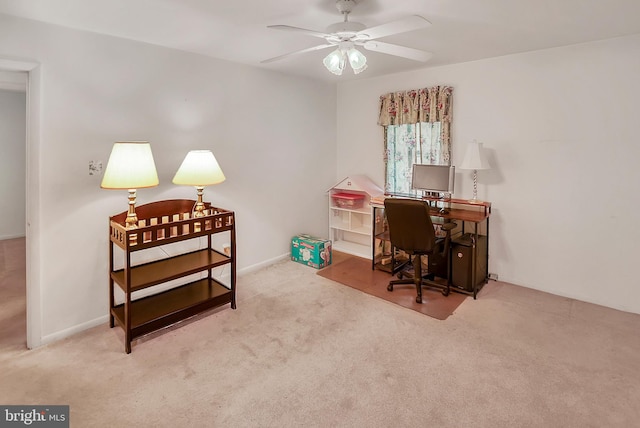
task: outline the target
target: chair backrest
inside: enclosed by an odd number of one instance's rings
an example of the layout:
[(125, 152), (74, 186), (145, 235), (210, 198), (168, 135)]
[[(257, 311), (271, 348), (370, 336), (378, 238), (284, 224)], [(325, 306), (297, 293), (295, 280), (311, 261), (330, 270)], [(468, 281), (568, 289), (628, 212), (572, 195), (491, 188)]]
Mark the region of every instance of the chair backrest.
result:
[(436, 247), (436, 239), (434, 229), (429, 212), (430, 208), (426, 202), (412, 199), (394, 198), (387, 198), (385, 201), (385, 211), (389, 228), (390, 238), (392, 245), (411, 254), (418, 253), (432, 253)]

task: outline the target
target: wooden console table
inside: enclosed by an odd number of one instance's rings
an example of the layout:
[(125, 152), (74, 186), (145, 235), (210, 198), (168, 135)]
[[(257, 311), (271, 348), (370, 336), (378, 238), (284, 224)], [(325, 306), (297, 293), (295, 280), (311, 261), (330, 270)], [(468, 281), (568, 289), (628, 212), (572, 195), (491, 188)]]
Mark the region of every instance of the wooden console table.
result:
[[(491, 212), (491, 202), (472, 202), (462, 199), (444, 199), (428, 197), (418, 199), (425, 200), (431, 207), (431, 215), (435, 227), (447, 221), (455, 221), (458, 226), (452, 232), (452, 242), (456, 243), (456, 238), (461, 242), (466, 241), (471, 248), (471, 270), (466, 287), (453, 285), (450, 290), (476, 297), (478, 292), (489, 279), (488, 268), (488, 259), (489, 219)], [(384, 200), (388, 195), (382, 198), (372, 198), (370, 203), (373, 208), (372, 232), (372, 269), (380, 269), (395, 275), (403, 263), (395, 259), (396, 250), (391, 247), (388, 228), (384, 211)], [(464, 276), (462, 271), (453, 272), (453, 278)], [(454, 262), (450, 257), (450, 262)]]

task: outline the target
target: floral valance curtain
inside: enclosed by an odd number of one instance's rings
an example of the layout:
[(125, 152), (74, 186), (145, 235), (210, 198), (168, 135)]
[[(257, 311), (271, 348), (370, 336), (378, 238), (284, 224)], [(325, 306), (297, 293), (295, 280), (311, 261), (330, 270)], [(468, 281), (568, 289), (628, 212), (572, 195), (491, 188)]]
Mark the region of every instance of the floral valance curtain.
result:
[(415, 124), (421, 122), (427, 122), (432, 123), (436, 122), (451, 123), (452, 101), (452, 94), (453, 88), (448, 86), (436, 86), (436, 87), (388, 93), (380, 96), (380, 107), (378, 124), (382, 126), (408, 124)]
[(384, 127), (385, 192), (389, 193), (415, 195), (417, 191), (411, 188), (412, 167), (414, 163), (445, 165), (450, 165), (451, 148), (450, 143), (450, 129), (452, 105), (452, 87), (443, 86), (390, 93), (380, 96), (380, 108), (378, 124)]

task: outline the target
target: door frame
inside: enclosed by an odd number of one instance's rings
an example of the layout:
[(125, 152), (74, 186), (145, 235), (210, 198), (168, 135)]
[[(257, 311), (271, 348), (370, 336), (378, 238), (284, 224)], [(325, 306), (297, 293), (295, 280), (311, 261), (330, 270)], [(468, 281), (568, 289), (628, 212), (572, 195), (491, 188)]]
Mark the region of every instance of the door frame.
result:
[(41, 223), (39, 202), (40, 198), (40, 170), (39, 166), (40, 142), (41, 82), (41, 65), (36, 61), (0, 57), (0, 71), (27, 72), (26, 97), (26, 139), (25, 143), (26, 171), (26, 205), (25, 209), (26, 219), (25, 231), (26, 257), (26, 332), (27, 348), (32, 349), (42, 345), (42, 309), (40, 267), (41, 261), (40, 257)]

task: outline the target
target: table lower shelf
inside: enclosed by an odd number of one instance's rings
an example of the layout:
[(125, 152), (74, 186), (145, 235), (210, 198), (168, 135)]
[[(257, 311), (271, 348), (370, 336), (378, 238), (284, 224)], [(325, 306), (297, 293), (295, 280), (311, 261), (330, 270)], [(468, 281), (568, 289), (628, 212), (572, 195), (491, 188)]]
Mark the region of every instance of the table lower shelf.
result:
[[(233, 303), (233, 291), (213, 279), (203, 279), (198, 281), (183, 285), (157, 294), (132, 301), (129, 310), (131, 318), (131, 339), (144, 335), (164, 327), (171, 325), (202, 312), (228, 303)], [(118, 324), (126, 331), (125, 318), (125, 304), (119, 304), (111, 309), (111, 313)]]
[[(136, 291), (187, 275), (205, 271), (220, 266), (231, 263), (231, 258), (212, 249), (203, 249), (196, 251), (131, 267), (130, 271), (131, 281), (130, 279), (131, 291)], [(126, 293), (125, 268), (111, 272), (111, 276), (115, 282)]]

